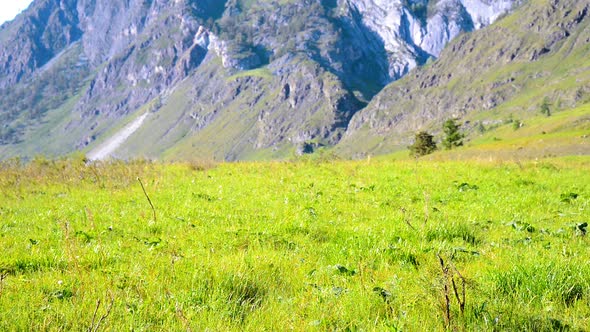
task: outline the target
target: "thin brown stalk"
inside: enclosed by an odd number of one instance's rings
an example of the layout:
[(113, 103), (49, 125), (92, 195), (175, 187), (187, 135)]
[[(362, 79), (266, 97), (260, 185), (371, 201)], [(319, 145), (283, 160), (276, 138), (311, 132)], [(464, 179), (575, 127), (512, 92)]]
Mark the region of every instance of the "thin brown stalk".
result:
[(137, 180), (138, 180), (145, 195), (151, 207), (153, 214), (154, 222), (157, 222), (156, 211), (154, 205), (153, 205), (151, 200), (140, 178), (138, 176)]
[(97, 314), (101, 304), (101, 300), (99, 299), (97, 302), (97, 303), (93, 316), (91, 324), (89, 328), (88, 329), (89, 332), (92, 332), (95, 325), (95, 322)]
[(1, 274), (0, 275), (0, 297), (2, 296), (4, 284), (4, 280), (7, 278), (8, 274), (9, 273), (3, 273)]
[(445, 265), (444, 261), (441, 256), (437, 254), (442, 271), (444, 280), (443, 284), (444, 306), (443, 311), (444, 309), (444, 317), (445, 327), (447, 330), (450, 326), (451, 322), (450, 301), (448, 281), (449, 277), (448, 273), (449, 273), (448, 267)]
[(192, 330), (190, 327), (189, 321), (188, 320), (185, 316), (183, 312), (178, 303), (176, 303), (176, 314), (177, 316), (181, 321), (186, 329), (187, 332), (192, 332)]
[(452, 283), (454, 291), (455, 296), (460, 307), (460, 311), (463, 317), (464, 313), (465, 306), (466, 300), (466, 284), (465, 279), (455, 266), (452, 263), (451, 266), (456, 274), (459, 278), (461, 281), (461, 294), (459, 294), (454, 278), (453, 276), (452, 281)]
[[(92, 330), (92, 332), (96, 332), (98, 331), (100, 326), (102, 323), (110, 314), (114, 304), (114, 298), (111, 294), (111, 301), (109, 307), (108, 307), (106, 312), (101, 317), (98, 321), (96, 325)], [(100, 301), (99, 299), (99, 303), (100, 305)], [(98, 310), (98, 305), (97, 308)]]
[(99, 187), (101, 188), (105, 188), (104, 182), (99, 174), (97, 169), (95, 165), (90, 165), (89, 167), (91, 171), (95, 177), (96, 180), (95, 183), (99, 183)]
[(409, 219), (406, 214), (406, 210), (405, 208), (401, 208), (401, 212), (402, 210), (404, 220), (409, 227), (413, 230), (415, 231), (416, 229), (411, 223)]

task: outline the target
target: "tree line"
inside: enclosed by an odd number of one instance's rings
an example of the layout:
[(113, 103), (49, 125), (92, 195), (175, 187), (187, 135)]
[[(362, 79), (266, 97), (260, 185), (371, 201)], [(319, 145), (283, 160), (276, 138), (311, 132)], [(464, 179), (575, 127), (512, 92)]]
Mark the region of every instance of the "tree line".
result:
[[(441, 143), (444, 148), (448, 150), (461, 146), (463, 146), (463, 140), (465, 136), (460, 130), (460, 124), (457, 123), (455, 119), (449, 119), (444, 122), (442, 127), (444, 135), (443, 139)], [(438, 148), (433, 135), (425, 131), (419, 131), (415, 137), (414, 143), (408, 147), (411, 153), (415, 157), (420, 157), (431, 153), (437, 150)]]

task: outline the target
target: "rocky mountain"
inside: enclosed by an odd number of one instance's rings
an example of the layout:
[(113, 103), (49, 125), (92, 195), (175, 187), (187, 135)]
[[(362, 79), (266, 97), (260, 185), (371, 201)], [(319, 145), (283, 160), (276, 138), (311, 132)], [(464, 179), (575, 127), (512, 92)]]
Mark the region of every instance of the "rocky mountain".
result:
[(496, 126), (508, 119), (523, 119), (539, 114), (540, 105), (544, 102), (551, 104), (554, 110), (566, 110), (590, 101), (590, 5), (587, 1), (569, 0), (551, 0), (547, 1), (531, 1), (525, 4), (514, 14), (485, 29), (458, 37), (445, 48), (436, 62), (415, 71), (403, 79), (388, 86), (370, 101), (369, 105), (353, 117), (345, 135), (338, 148), (342, 154), (359, 156), (375, 153), (386, 153), (408, 146), (418, 130), (440, 131), (442, 121), (452, 118), (460, 119), (467, 131), (474, 131)]
[(141, 123), (108, 153), (120, 157), (248, 159), (278, 157), (338, 144), (344, 134), (352, 140), (377, 103), (389, 97), (393, 88), (382, 88), (440, 55), (445, 45), (458, 35), (464, 43), (472, 37), (463, 34), (489, 25), (516, 5), (516, 0), (285, 0), (257, 1), (235, 0), (133, 0), (121, 1), (99, 0), (35, 0), (23, 14), (0, 27), (0, 157), (66, 154), (76, 150), (95, 151), (129, 123), (141, 118)]

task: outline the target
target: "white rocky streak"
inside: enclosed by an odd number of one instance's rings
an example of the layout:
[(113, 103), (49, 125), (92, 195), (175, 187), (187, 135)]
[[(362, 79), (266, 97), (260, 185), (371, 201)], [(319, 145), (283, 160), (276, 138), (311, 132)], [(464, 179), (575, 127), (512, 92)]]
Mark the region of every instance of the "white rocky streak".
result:
[(461, 0), (461, 2), (471, 17), (476, 29), (479, 29), (493, 23), (497, 18), (511, 9), (514, 5), (516, 1), (514, 0), (489, 0), (485, 1), (479, 0)]
[(236, 45), (224, 40), (222, 40), (202, 26), (200, 26), (193, 40), (193, 43), (209, 51), (213, 51), (222, 61), (223, 68), (232, 68), (240, 70), (248, 70), (260, 64), (260, 59), (255, 55), (247, 57), (236, 57), (234, 56), (240, 52), (231, 52), (232, 46), (235, 48)]
[(205, 27), (201, 26), (200, 26), (194, 38), (193, 43), (200, 46), (201, 48), (206, 49), (208, 48), (209, 44), (209, 33)]
[(227, 42), (219, 39), (219, 38), (202, 26), (200, 26), (194, 38), (193, 43), (197, 45), (206, 50), (213, 51), (220, 57), (222, 61), (222, 65), (226, 68), (230, 67), (229, 66), (228, 47)]
[(88, 153), (87, 158), (93, 161), (100, 160), (104, 160), (108, 158), (134, 133), (140, 128), (144, 121), (148, 116), (149, 113), (145, 113), (137, 118), (98, 147)]
[(416, 44), (423, 50), (429, 54), (437, 57), (447, 43), (463, 31), (469, 31), (473, 29), (471, 22), (471, 18), (465, 14), (467, 14), (461, 3), (456, 0), (441, 0), (436, 5), (436, 10), (435, 14), (428, 18), (426, 27), (421, 42)]

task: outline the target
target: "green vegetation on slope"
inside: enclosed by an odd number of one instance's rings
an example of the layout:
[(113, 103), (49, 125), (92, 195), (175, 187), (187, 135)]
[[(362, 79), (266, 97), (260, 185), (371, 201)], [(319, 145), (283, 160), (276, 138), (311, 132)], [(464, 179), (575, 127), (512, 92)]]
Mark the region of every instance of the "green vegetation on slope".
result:
[[(440, 160), (459, 159), (516, 160), (575, 155), (590, 155), (590, 103), (576, 108), (557, 112), (548, 117), (540, 113), (526, 118), (516, 118), (511, 114), (496, 121), (477, 126), (472, 123), (466, 123), (463, 127), (469, 127), (463, 130), (461, 126), (460, 132), (468, 135), (464, 145), (454, 150), (437, 153), (427, 158)], [(399, 145), (399, 136), (388, 136), (383, 139), (373, 135), (368, 131), (362, 131), (363, 141), (372, 141), (377, 147), (375, 154), (382, 153), (392, 146), (397, 146), (398, 151), (395, 155), (399, 158), (405, 158), (409, 155), (406, 146)], [(333, 151), (344, 156), (350, 154), (350, 146), (339, 145)], [(440, 143), (444, 138), (444, 133), (437, 133), (434, 140)], [(514, 123), (519, 122), (518, 130), (514, 130)], [(408, 146), (414, 142), (407, 142)]]
[[(80, 93), (83, 89), (89, 74), (88, 64), (80, 59), (82, 52), (81, 43), (75, 43), (41, 69), (32, 82), (17, 84), (5, 89), (0, 89), (0, 149), (4, 149), (9, 144), (17, 145), (25, 140), (32, 140), (36, 138), (35, 142), (39, 142), (38, 137), (31, 137), (30, 132), (45, 125), (47, 113), (63, 107), (72, 107), (71, 100), (76, 100), (80, 98)], [(55, 146), (47, 146), (46, 151), (55, 152)], [(62, 150), (71, 151), (69, 147), (61, 147)], [(35, 145), (26, 148), (35, 149)]]
[(590, 20), (588, 2), (579, 0), (565, 0), (560, 2), (540, 1), (528, 1), (521, 7), (488, 28), (462, 35), (451, 42), (444, 50), (438, 60), (389, 85), (375, 97), (367, 107), (355, 115), (344, 138), (337, 147), (343, 154), (356, 156), (368, 153), (387, 153), (403, 148), (418, 130), (440, 131), (440, 123), (450, 118), (457, 118), (475, 125), (482, 123), (488, 126), (511, 116), (526, 120), (540, 115), (540, 107), (545, 100), (554, 105), (554, 110), (564, 111), (586, 104), (590, 101)]
[[(329, 330), (444, 330), (445, 320), (444, 284), (449, 287), (450, 328), (473, 330), (581, 330), (590, 325), (590, 273), (587, 230), (590, 196), (590, 158), (568, 158), (533, 162), (394, 162), (390, 160), (322, 163), (314, 162), (283, 163), (187, 164), (114, 163), (85, 165), (82, 160), (50, 162), (38, 159), (25, 166), (14, 160), (0, 164), (0, 246), (4, 249), (0, 261), (0, 330), (79, 330), (99, 327), (109, 330)], [(451, 288), (451, 274), (460, 293), (463, 275), (466, 287), (465, 307), (462, 313)], [(140, 177), (155, 208), (155, 217), (136, 178)], [(446, 278), (437, 255), (444, 259)]]

